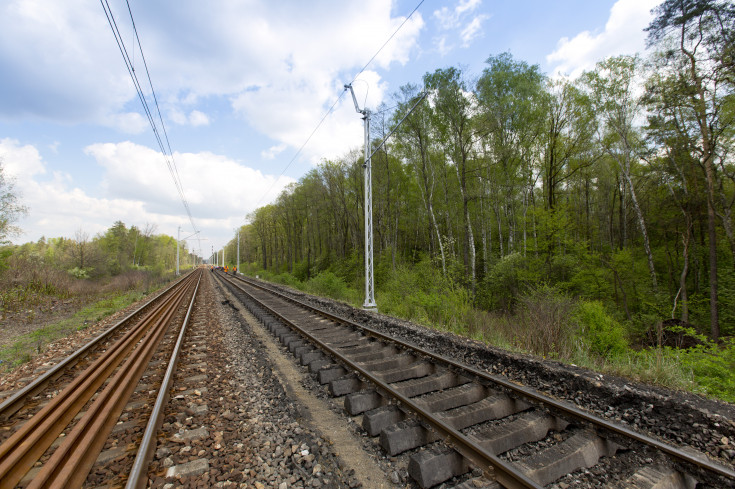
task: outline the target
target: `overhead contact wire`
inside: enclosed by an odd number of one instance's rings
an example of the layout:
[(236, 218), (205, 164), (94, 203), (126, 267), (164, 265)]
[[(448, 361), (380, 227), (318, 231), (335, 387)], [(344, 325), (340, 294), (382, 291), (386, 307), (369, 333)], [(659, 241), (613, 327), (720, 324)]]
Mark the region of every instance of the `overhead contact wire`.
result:
[[(345, 93), (343, 89), (335, 101), (316, 126), (288, 163), (284, 169), (258, 201), (256, 205), (259, 205), (292, 164), (327, 118), (332, 112), (334, 108)], [(385, 47), (395, 36), (412, 16), (421, 6), (425, 0), (421, 0), (417, 5), (398, 27), (370, 59), (353, 78), (350, 84), (354, 82), (358, 76), (364, 72), (367, 68), (375, 59)]]
[(129, 3), (127, 4), (136, 37), (141, 53), (158, 114), (166, 141), (165, 146), (155, 122), (153, 115), (142, 88), (123, 40), (110, 6), (107, 0), (100, 0), (102, 6), (128, 71), (151, 127), (177, 191), (194, 230), (196, 229), (191, 212), (175, 162), (155, 92), (135, 24), (132, 15)]

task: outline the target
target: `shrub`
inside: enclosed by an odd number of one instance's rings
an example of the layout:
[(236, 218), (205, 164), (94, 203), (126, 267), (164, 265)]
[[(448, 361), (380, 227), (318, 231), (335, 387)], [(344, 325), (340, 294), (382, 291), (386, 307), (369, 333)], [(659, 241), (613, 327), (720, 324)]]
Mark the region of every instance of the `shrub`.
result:
[(512, 311), (523, 284), (523, 275), (526, 262), (523, 256), (519, 253), (513, 253), (503, 257), (495, 264), (481, 283), (478, 292), (478, 300), (481, 305), (488, 310), (500, 309), (507, 312)]
[(75, 267), (73, 268), (68, 270), (67, 272), (72, 276), (78, 279), (88, 279), (89, 277), (89, 269), (87, 268), (83, 268)]
[(271, 281), (282, 284), (295, 289), (303, 289), (304, 285), (300, 280), (289, 273), (285, 272), (278, 275), (276, 275), (270, 278)]
[(628, 348), (628, 344), (623, 326), (607, 313), (603, 305), (598, 301), (581, 301), (572, 317), (577, 327), (577, 338), (590, 352), (604, 358), (611, 358), (625, 353)]
[(517, 326), (515, 342), (524, 349), (539, 355), (561, 358), (567, 358), (571, 354), (573, 342), (573, 330), (570, 319), (573, 303), (571, 299), (550, 286), (541, 286), (520, 297), (522, 308)]
[(306, 290), (311, 293), (329, 297), (339, 300), (347, 300), (349, 296), (347, 285), (345, 281), (330, 271), (324, 271), (306, 282)]

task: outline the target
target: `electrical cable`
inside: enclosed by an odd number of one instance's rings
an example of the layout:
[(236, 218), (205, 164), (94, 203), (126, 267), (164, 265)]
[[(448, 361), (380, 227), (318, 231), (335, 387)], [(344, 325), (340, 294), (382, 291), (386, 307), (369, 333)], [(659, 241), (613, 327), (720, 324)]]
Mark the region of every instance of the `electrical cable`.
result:
[(199, 232), (195, 226), (189, 205), (185, 195), (183, 186), (171, 147), (158, 101), (153, 86), (152, 81), (145, 57), (140, 39), (137, 30), (129, 2), (129, 0), (126, 1), (132, 25), (141, 55), (157, 111), (168, 149), (171, 162), (169, 166), (169, 171), (173, 167), (172, 177), (177, 188), (195, 234)]
[[(129, 3), (126, 1), (137, 40), (156, 107), (166, 142), (165, 146), (159, 131), (137, 75), (110, 6), (107, 0), (100, 0), (102, 6), (126, 66), (151, 127), (177, 191), (186, 211), (194, 231), (197, 231), (176, 165), (157, 99), (138, 34), (135, 25)], [(167, 153), (166, 146), (169, 148)]]
[[(344, 95), (346, 89), (343, 89), (329, 109), (324, 115), (305, 141), (291, 159), (278, 177), (274, 181), (257, 202), (256, 207), (262, 202), (275, 185), (290, 167), (326, 119), (332, 112), (334, 108)], [(354, 83), (358, 76), (364, 72), (367, 68), (413, 15), (421, 6), (425, 0), (420, 0), (418, 4), (370, 59), (360, 70), (347, 85)]]

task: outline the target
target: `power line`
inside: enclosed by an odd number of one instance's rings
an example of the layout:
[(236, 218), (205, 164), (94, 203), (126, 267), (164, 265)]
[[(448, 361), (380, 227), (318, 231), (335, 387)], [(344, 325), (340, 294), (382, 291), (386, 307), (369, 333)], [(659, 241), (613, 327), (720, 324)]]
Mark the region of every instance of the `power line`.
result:
[(131, 22), (140, 51), (144, 66), (154, 100), (165, 138), (171, 160), (170, 166), (167, 160), (167, 166), (169, 166), (169, 172), (173, 166), (172, 176), (179, 192), (181, 199), (186, 211), (195, 234), (199, 232), (195, 226), (189, 205), (184, 193), (184, 190), (172, 150), (158, 102), (153, 86), (152, 81), (139, 37), (130, 6), (129, 0), (126, 0)]
[[(343, 89), (337, 98), (309, 135), (304, 143), (302, 144), (283, 170), (257, 202), (256, 207), (260, 204), (296, 159), (326, 119), (332, 112), (334, 108), (347, 90)], [(425, 0), (421, 0), (406, 18), (390, 36), (364, 66), (360, 70), (347, 85), (354, 83), (358, 76), (364, 72), (367, 68), (413, 15), (421, 6)]]
[(164, 144), (139, 80), (128, 52), (110, 6), (107, 0), (100, 0), (102, 6), (126, 66), (151, 127), (177, 191), (194, 230), (197, 231), (178, 171), (163, 120), (142, 47), (134, 21), (128, 0), (126, 1), (132, 24), (147, 76), (166, 143)]
[(372, 62), (392, 39), (400, 30), (411, 17), (420, 7), (424, 2), (426, 0), (421, 0), (413, 10), (391, 35), (359, 72), (355, 76), (352, 80), (348, 85), (352, 84), (356, 79)]

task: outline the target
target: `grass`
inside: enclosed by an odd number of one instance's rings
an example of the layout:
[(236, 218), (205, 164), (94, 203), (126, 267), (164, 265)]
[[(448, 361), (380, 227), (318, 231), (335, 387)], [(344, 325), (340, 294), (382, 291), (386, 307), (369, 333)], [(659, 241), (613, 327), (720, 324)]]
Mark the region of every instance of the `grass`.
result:
[(110, 295), (81, 309), (69, 318), (55, 322), (23, 335), (17, 339), (13, 344), (0, 346), (0, 368), (7, 371), (21, 364), (29, 361), (33, 355), (41, 353), (46, 345), (79, 330), (83, 329), (143, 298), (144, 294), (139, 291), (130, 291), (125, 293)]

